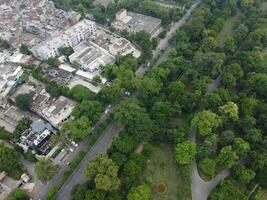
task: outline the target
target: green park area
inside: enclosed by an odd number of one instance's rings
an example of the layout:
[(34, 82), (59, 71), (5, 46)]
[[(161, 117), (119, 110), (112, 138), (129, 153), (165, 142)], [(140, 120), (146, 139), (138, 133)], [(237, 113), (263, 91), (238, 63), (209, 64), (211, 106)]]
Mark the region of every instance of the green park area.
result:
[(178, 171), (179, 169), (174, 157), (173, 148), (169, 145), (161, 143), (160, 145), (153, 145), (153, 152), (150, 159), (148, 160), (147, 167), (143, 174), (143, 181), (147, 183), (150, 187), (152, 191), (152, 198), (150, 199), (157, 200), (175, 200), (190, 199), (185, 197), (186, 196), (184, 190), (183, 178), (179, 175)]

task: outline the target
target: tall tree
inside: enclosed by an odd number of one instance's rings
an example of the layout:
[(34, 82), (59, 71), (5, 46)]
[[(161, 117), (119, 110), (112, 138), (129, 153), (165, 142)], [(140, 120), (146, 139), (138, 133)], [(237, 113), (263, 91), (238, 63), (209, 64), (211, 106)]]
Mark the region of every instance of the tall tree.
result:
[(84, 175), (87, 179), (92, 180), (94, 181), (96, 188), (97, 189), (101, 190), (110, 191), (118, 190), (120, 186), (120, 181), (118, 177), (118, 168), (114, 162), (113, 160), (109, 159), (107, 155), (99, 155), (92, 161), (90, 161), (88, 165), (84, 171)]

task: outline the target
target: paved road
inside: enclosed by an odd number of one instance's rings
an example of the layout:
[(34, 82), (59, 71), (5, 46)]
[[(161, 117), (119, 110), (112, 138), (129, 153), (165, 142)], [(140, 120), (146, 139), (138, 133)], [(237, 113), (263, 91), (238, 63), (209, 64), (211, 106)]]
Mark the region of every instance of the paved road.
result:
[[(191, 180), (191, 186), (192, 200), (207, 200), (210, 193), (223, 179), (230, 175), (231, 171), (230, 169), (225, 169), (220, 172), (216, 177), (211, 180), (207, 182), (206, 182), (200, 177), (197, 166), (196, 160), (194, 160), (194, 161), (190, 178)], [(209, 85), (207, 90), (207, 94), (211, 93), (218, 88), (221, 82), (221, 76), (220, 76)], [(197, 129), (193, 128), (191, 130), (192, 134), (191, 135), (190, 140), (194, 142), (196, 141), (196, 130)]]
[[(57, 186), (61, 183), (61, 181), (64, 176), (64, 172), (68, 170), (70, 168), (66, 165), (62, 165), (57, 173), (51, 181), (45, 184), (42, 182), (38, 180), (36, 180), (35, 185), (36, 183), (33, 193), (33, 198), (34, 200), (45, 199), (47, 193), (52, 187)], [(86, 140), (82, 141), (73, 153), (69, 154), (68, 160), (72, 160), (78, 155), (81, 150), (85, 150), (88, 149), (88, 137)], [(94, 134), (96, 129), (107, 119), (108, 115), (102, 114), (101, 119), (96, 123), (95, 127), (96, 127), (92, 133), (93, 134)], [(30, 167), (31, 166), (25, 165), (28, 170), (31, 171), (32, 171)]]
[[(183, 26), (191, 16), (194, 9), (198, 7), (201, 1), (198, 1), (192, 5), (187, 11), (185, 15), (177, 22), (173, 23), (169, 32), (167, 32), (166, 37), (160, 41), (157, 47), (153, 52), (153, 56), (150, 62), (152, 64), (153, 64), (158, 60), (163, 61), (162, 58), (166, 59), (166, 55), (161, 51), (168, 51), (170, 50), (169, 45), (169, 40), (172, 38), (173, 34)], [(144, 68), (140, 67), (136, 72), (137, 75), (141, 75), (145, 73), (150, 68)]]
[(76, 184), (83, 183), (85, 180), (83, 176), (83, 172), (87, 165), (88, 165), (89, 161), (93, 160), (96, 156), (100, 154), (105, 153), (110, 146), (113, 138), (117, 136), (122, 129), (123, 128), (120, 128), (116, 127), (115, 123), (113, 122), (108, 128), (103, 136), (99, 138), (99, 139), (96, 143), (87, 154), (83, 160), (82, 161), (69, 178), (67, 182), (63, 186), (56, 197), (56, 199), (61, 200), (66, 200), (70, 199), (70, 194), (71, 190)]
[[(84, 159), (71, 175), (67, 181), (60, 190), (57, 195), (57, 200), (66, 200), (70, 199), (70, 192), (73, 187), (77, 184), (84, 181), (82, 173), (88, 162), (96, 157), (96, 155), (106, 152), (112, 141), (113, 137), (117, 136), (121, 130), (116, 127), (113, 122), (108, 128), (104, 134), (96, 143), (86, 155)], [(154, 62), (162, 57), (161, 51), (167, 49), (169, 45), (168, 42), (172, 36), (181, 26), (185, 24), (188, 19), (191, 15), (192, 11), (199, 5), (200, 1), (199, 1), (194, 4), (190, 8), (182, 19), (171, 27), (171, 30), (167, 33), (165, 38), (161, 40), (157, 48), (153, 52), (153, 56), (150, 63)], [(65, 171), (67, 170), (68, 166), (63, 166), (53, 179), (48, 185), (44, 185), (38, 182), (37, 187), (35, 191), (34, 200), (44, 199), (47, 192), (54, 186), (59, 185), (61, 181)], [(149, 68), (140, 67), (137, 71), (136, 74), (143, 76)], [(79, 149), (84, 149), (88, 143), (84, 142), (80, 144)], [(76, 154), (79, 152), (76, 150)]]

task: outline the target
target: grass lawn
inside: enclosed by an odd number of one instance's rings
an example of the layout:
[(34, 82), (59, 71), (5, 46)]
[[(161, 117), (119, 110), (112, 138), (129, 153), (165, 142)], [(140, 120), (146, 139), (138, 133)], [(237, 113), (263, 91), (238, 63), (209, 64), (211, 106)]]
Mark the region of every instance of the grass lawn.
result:
[(232, 36), (233, 34), (233, 29), (235, 24), (238, 20), (241, 14), (239, 13), (238, 12), (235, 16), (231, 17), (226, 20), (223, 28), (219, 34), (218, 34), (216, 39), (219, 46), (222, 46), (226, 37), (228, 36)]
[[(184, 190), (183, 179), (178, 174), (178, 167), (175, 161), (173, 149), (170, 145), (161, 144), (153, 147), (153, 152), (151, 158), (148, 162), (147, 167), (143, 174), (141, 182), (146, 183), (151, 187), (152, 191), (152, 200), (182, 200), (191, 199), (186, 197)], [(166, 186), (166, 189), (164, 193), (159, 193), (160, 186)]]

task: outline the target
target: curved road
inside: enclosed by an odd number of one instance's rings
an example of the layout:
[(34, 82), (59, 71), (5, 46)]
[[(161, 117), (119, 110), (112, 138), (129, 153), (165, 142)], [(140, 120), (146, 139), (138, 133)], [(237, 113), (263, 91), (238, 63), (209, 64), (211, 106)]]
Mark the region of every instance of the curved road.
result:
[[(230, 175), (231, 171), (229, 168), (222, 170), (216, 177), (206, 183), (200, 176), (198, 170), (196, 161), (194, 160), (192, 168), (191, 177), (190, 175), (191, 182), (191, 186), (192, 200), (204, 200), (208, 199), (208, 197), (211, 191), (225, 178)], [(207, 90), (207, 94), (211, 93), (219, 87), (221, 80), (221, 76), (219, 76), (216, 80), (212, 80), (214, 81), (209, 85)], [(191, 141), (195, 142), (196, 140), (196, 130), (197, 129), (193, 128), (191, 130), (192, 134), (190, 138)]]

